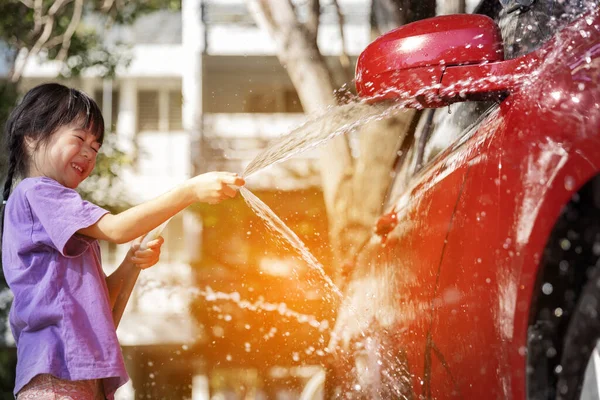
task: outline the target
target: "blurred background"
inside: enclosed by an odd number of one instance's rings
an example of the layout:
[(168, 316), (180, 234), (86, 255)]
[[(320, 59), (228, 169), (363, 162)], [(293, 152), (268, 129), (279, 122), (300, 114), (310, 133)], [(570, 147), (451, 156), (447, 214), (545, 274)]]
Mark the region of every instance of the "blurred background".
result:
[[(403, 24), (437, 14), (472, 12), (477, 1), (436, 0), (205, 0), (2, 0), (0, 7), (0, 120), (2, 124), (21, 94), (43, 82), (58, 81), (86, 92), (101, 105), (108, 131), (95, 174), (81, 189), (83, 196), (115, 212), (158, 195), (194, 175), (217, 169), (243, 173), (245, 167), (270, 141), (335, 106), (352, 100), (355, 61), (360, 52), (377, 36)], [(297, 253), (275, 236), (239, 196), (216, 206), (195, 205), (173, 218), (163, 234), (165, 242), (160, 263), (141, 275), (118, 331), (131, 381), (117, 393), (117, 399), (298, 399), (306, 383), (326, 366), (329, 327), (333, 326), (337, 305), (322, 277), (307, 265)], [(269, 207), (298, 235), (336, 283), (343, 282), (345, 265), (370, 233), (389, 182), (389, 167), (395, 156), (399, 130), (393, 119), (370, 126), (369, 139), (364, 139), (362, 128), (317, 150), (311, 150), (248, 177), (246, 186)], [(2, 398), (11, 399), (15, 358), (14, 343), (5, 323), (12, 298), (5, 285), (0, 296), (3, 334), (0, 375)], [(123, 259), (128, 247), (102, 243), (105, 271), (109, 274)], [(2, 172), (6, 161), (2, 152)]]

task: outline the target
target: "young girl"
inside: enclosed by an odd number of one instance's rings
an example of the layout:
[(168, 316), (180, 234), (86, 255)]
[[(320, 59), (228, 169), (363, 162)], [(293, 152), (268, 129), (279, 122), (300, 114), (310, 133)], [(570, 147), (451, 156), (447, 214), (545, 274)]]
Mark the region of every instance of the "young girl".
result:
[[(107, 278), (102, 271), (98, 239), (119, 243), (126, 243), (142, 236), (194, 202), (216, 203), (236, 195), (236, 188), (245, 182), (234, 173), (212, 172), (192, 178), (164, 195), (115, 215), (82, 199), (74, 189), (92, 173), (103, 138), (104, 122), (97, 104), (82, 92), (57, 84), (44, 84), (29, 91), (10, 116), (6, 126), (6, 135), (10, 156), (8, 173), (3, 195), (5, 207), (3, 214), (2, 259), (4, 274), (14, 296), (9, 318), (12, 332), (16, 341), (18, 358), (14, 393), (18, 400), (67, 398), (76, 399), (112, 399), (117, 388), (128, 380), (111, 313), (124, 279), (135, 268), (148, 268), (158, 261), (162, 238), (150, 242), (147, 250), (139, 250), (139, 244), (134, 244), (118, 269)], [(22, 179), (10, 193), (16, 178)]]

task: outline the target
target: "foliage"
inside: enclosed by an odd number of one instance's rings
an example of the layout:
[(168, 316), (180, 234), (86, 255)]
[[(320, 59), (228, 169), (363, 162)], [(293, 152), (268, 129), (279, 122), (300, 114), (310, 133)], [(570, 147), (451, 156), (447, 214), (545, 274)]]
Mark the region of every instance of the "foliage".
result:
[(101, 76), (113, 76), (116, 67), (127, 63), (128, 59), (122, 57), (122, 45), (104, 42), (103, 31), (109, 29), (114, 24), (131, 24), (140, 16), (158, 10), (177, 10), (181, 8), (181, 0), (151, 0), (135, 1), (113, 0), (43, 0), (39, 2), (31, 0), (8, 0), (0, 3), (0, 41), (5, 43), (20, 56), (11, 74), (11, 79), (16, 82), (20, 77), (25, 59), (42, 53), (50, 60), (64, 61), (66, 66), (65, 73), (70, 76), (77, 75), (87, 68), (94, 67), (101, 67), (100, 72)]

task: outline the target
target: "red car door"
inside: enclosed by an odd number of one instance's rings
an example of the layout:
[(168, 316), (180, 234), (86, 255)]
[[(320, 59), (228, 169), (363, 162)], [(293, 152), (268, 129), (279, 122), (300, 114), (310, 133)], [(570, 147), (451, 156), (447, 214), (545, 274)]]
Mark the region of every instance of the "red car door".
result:
[(447, 109), (439, 111), (431, 110), (424, 112), (416, 130), (414, 142), (400, 167), (389, 196), (387, 211), (380, 221), (395, 221), (386, 228), (380, 223), (379, 236), (375, 235), (360, 253), (348, 288), (345, 303), (337, 320), (330, 348), (339, 351), (351, 351), (354, 365), (343, 366), (347, 372), (354, 370), (355, 384), (347, 385), (341, 392), (358, 390), (369, 398), (401, 397), (409, 392), (419, 395), (430, 392), (432, 361), (423, 353), (431, 341), (432, 313), (435, 306), (432, 301), (435, 294), (439, 271), (448, 232), (452, 224), (456, 201), (460, 196), (470, 156), (463, 159), (449, 158), (439, 153), (453, 143), (460, 146), (465, 120), (460, 110), (475, 108), (471, 103), (466, 107), (461, 105), (448, 119)]
[[(503, 349), (489, 348), (496, 356), (478, 353), (474, 358), (472, 352), (483, 347), (477, 345), (491, 335), (487, 330), (495, 326), (486, 319), (496, 318), (499, 310), (489, 308), (485, 294), (493, 289), (496, 279), (483, 271), (482, 264), (490, 259), (489, 249), (471, 245), (481, 239), (480, 243), (486, 243), (487, 236), (496, 236), (498, 209), (495, 197), (489, 195), (497, 193), (497, 180), (482, 180), (478, 175), (498, 165), (497, 157), (500, 152), (493, 151), (493, 138), (503, 126), (505, 106), (493, 106), (481, 115), (478, 121), (464, 133), (463, 139), (449, 148), (440, 161), (449, 176), (455, 176), (451, 183), (455, 184), (452, 217), (447, 230), (441, 257), (436, 274), (436, 284), (433, 290), (431, 322), (425, 349), (427, 383), (425, 393), (426, 398), (440, 399), (455, 398), (495, 398), (489, 387), (476, 391), (481, 397), (473, 396), (472, 387), (482, 383), (496, 382), (500, 387), (507, 375), (503, 373), (505, 365), (497, 365), (502, 358), (496, 355)], [(490, 186), (481, 191), (476, 191), (471, 187), (474, 182)], [(458, 230), (470, 228), (469, 234), (457, 234)], [(477, 198), (469, 198), (472, 193), (483, 194)], [(476, 237), (482, 232), (486, 232), (486, 238)]]
[[(392, 276), (384, 270), (389, 269), (394, 270), (394, 287), (397, 312), (395, 332), (402, 332), (396, 338), (398, 348), (405, 352), (415, 394), (430, 397), (439, 391), (454, 390), (452, 374), (447, 368), (432, 333), (435, 321), (440, 270), (449, 232), (454, 222), (457, 201), (463, 189), (469, 165), (481, 156), (480, 150), (486, 141), (487, 135), (473, 135), (479, 123), (477, 118), (489, 119), (491, 111), (489, 103), (465, 103), (450, 109), (425, 112), (423, 118), (425, 122), (414, 144), (417, 173), (413, 179), (412, 189), (408, 189), (395, 203), (397, 226), (385, 237), (385, 245), (379, 256), (379, 276)], [(431, 385), (433, 373), (445, 375), (444, 379), (436, 375), (436, 386)]]

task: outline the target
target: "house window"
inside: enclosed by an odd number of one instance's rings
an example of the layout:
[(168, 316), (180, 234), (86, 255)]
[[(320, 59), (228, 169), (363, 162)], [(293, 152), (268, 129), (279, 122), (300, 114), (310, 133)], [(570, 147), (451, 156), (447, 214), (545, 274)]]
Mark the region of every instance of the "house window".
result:
[(138, 127), (139, 131), (151, 130), (155, 131), (159, 129), (159, 92), (155, 90), (140, 90), (137, 97), (138, 109)]
[(301, 104), (300, 99), (297, 93), (294, 89), (287, 89), (284, 91), (285, 107), (285, 113), (303, 113), (303, 109)]
[(251, 92), (246, 95), (244, 107), (244, 112), (251, 113), (302, 113), (303, 111), (298, 94), (293, 88), (267, 88), (267, 91), (257, 92)]
[(248, 94), (246, 98), (245, 109), (244, 111), (248, 113), (273, 113), (277, 112), (277, 95), (273, 92), (259, 93), (253, 92)]
[[(106, 128), (113, 132), (116, 131), (117, 124), (118, 120), (119, 108), (119, 90), (113, 90), (112, 95), (110, 109), (111, 107), (111, 126)], [(105, 119), (106, 123), (108, 119), (106, 110), (103, 109), (104, 94), (102, 89), (98, 89), (94, 91), (94, 99), (99, 107), (101, 109)]]
[(179, 90), (177, 91), (169, 91), (168, 100), (169, 106), (168, 104), (169, 124), (169, 130), (183, 130), (182, 117), (182, 94)]

